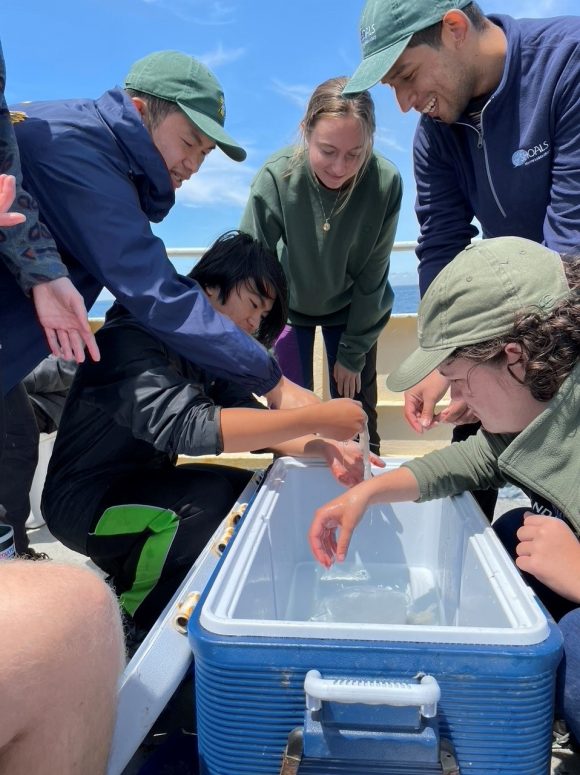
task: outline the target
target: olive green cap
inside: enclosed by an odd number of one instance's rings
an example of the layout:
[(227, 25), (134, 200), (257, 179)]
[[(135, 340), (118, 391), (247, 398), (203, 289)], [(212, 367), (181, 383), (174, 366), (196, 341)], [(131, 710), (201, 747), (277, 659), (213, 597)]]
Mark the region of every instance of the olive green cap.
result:
[(360, 24), (360, 32), (363, 60), (343, 90), (343, 94), (357, 93), (369, 89), (383, 78), (406, 48), (413, 34), (440, 21), (447, 12), (453, 9), (462, 9), (473, 0), (368, 0), (363, 9)]
[(186, 115), (200, 130), (217, 144), (226, 155), (236, 161), (244, 161), (247, 152), (224, 131), (225, 113), (225, 105), (223, 91), (215, 76), (200, 62), (193, 57), (177, 51), (161, 51), (150, 54), (134, 63), (125, 81), (125, 88), (130, 88), (177, 104)]
[(458, 348), (487, 341), (506, 334), (512, 329), (515, 317), (521, 311), (533, 309), (547, 315), (555, 304), (570, 293), (560, 255), (540, 244), (519, 237), (501, 237), (477, 241), (470, 245), (446, 266), (433, 281), (422, 300), (419, 308), (417, 326), (419, 346), (387, 379), (388, 389), (398, 392), (407, 390), (419, 382), (435, 369)]

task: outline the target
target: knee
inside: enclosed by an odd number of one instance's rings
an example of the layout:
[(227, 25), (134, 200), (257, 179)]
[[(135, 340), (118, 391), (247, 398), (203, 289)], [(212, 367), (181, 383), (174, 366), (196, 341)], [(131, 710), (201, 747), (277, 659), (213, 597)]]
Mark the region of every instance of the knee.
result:
[(60, 652), (63, 643), (70, 649), (74, 645), (98, 649), (112, 662), (116, 670), (121, 668), (123, 657), (123, 643), (121, 622), (118, 604), (112, 592), (103, 580), (90, 570), (70, 565), (60, 565), (56, 563), (32, 563), (25, 561), (13, 561), (0, 569), (0, 583), (10, 604), (4, 607), (4, 615), (10, 620), (1, 625), (2, 640), (12, 641), (12, 646), (21, 652), (26, 646), (24, 641), (18, 645), (23, 632), (29, 633), (25, 642), (33, 649), (35, 644), (44, 643), (48, 654), (53, 648)]
[(64, 573), (63, 580), (70, 592), (74, 592), (74, 599), (70, 601), (71, 610), (70, 615), (81, 627), (83, 644), (91, 650), (91, 659), (98, 655), (98, 659), (117, 675), (122, 671), (125, 660), (123, 629), (118, 599), (108, 585), (96, 574), (86, 569), (69, 567)]

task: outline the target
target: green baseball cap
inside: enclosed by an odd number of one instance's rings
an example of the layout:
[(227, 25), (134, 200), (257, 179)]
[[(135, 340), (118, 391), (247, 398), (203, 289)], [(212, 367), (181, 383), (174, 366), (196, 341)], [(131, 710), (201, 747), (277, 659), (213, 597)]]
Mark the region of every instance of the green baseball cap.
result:
[(363, 60), (343, 90), (343, 94), (357, 93), (369, 89), (383, 78), (406, 48), (413, 34), (440, 21), (449, 10), (463, 8), (473, 0), (367, 0), (360, 20), (360, 32)]
[(419, 347), (387, 379), (387, 387), (395, 392), (404, 391), (415, 385), (435, 369), (459, 347), (481, 343), (506, 334), (511, 330), (517, 313), (532, 308), (547, 314), (558, 301), (571, 293), (560, 255), (538, 243), (518, 237), (501, 237), (481, 240), (471, 244), (443, 269), (430, 286), (420, 304), (417, 324)]
[(229, 136), (223, 128), (225, 120), (225, 105), (223, 91), (215, 76), (200, 62), (193, 57), (177, 51), (161, 51), (150, 54), (134, 63), (125, 81), (125, 87), (133, 89), (177, 104), (192, 122), (233, 160), (242, 162), (246, 157), (246, 151)]

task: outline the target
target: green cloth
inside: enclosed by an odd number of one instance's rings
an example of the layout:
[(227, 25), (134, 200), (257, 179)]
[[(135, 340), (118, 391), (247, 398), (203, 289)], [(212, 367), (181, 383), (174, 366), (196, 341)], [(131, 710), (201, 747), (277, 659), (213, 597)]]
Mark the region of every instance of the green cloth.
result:
[(170, 548), (175, 536), (179, 523), (178, 517), (173, 510), (144, 505), (120, 505), (110, 507), (104, 511), (93, 531), (94, 536), (112, 536), (132, 534), (149, 534), (143, 544), (136, 569), (133, 585), (120, 595), (121, 606), (129, 615), (133, 616), (143, 601), (148, 596), (159, 580)]
[[(338, 361), (350, 371), (362, 371), (366, 354), (377, 340), (390, 315), (394, 293), (388, 281), (391, 250), (394, 242), (402, 194), (402, 182), (399, 172), (393, 164), (375, 152), (344, 209), (337, 214), (337, 193), (316, 185), (306, 160), (289, 169), (294, 150), (291, 146), (272, 155), (255, 177), (240, 227), (278, 254), (289, 283), (289, 323), (296, 325), (346, 325), (338, 347)], [(321, 229), (327, 216), (331, 229), (327, 233)]]
[(492, 434), (481, 430), (475, 435), (463, 441), (403, 464), (411, 470), (418, 482), (420, 491), (419, 501), (435, 499), (469, 490), (496, 487), (510, 482), (544, 497), (562, 513), (580, 535), (580, 395), (580, 364), (578, 364), (542, 413), (526, 428), (518, 434)]

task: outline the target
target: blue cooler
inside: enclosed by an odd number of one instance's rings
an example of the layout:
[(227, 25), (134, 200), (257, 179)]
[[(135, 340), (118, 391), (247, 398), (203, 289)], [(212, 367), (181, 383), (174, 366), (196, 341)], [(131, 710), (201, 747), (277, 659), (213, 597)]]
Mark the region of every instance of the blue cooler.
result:
[(190, 622), (189, 639), (194, 654), (200, 766), (205, 775), (287, 775), (455, 773), (545, 775), (549, 772), (555, 674), (561, 654), (561, 635), (524, 582), (469, 494), (424, 504), (407, 503), (372, 507), (353, 536), (347, 561), (326, 571), (313, 560), (306, 538), (314, 510), (343, 491), (324, 465), (282, 458), (274, 464), (207, 586)]

